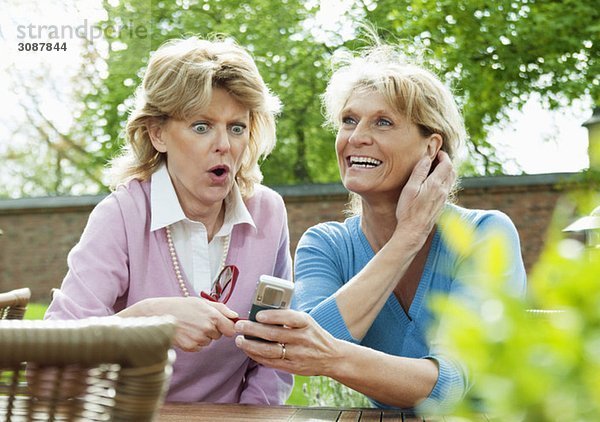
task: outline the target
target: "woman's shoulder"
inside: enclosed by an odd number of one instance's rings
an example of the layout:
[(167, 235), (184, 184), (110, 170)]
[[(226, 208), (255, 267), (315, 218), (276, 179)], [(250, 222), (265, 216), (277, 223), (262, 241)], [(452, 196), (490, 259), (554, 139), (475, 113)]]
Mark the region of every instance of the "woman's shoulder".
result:
[(322, 222), (315, 225), (306, 230), (302, 237), (306, 242), (309, 238), (315, 240), (319, 239), (322, 241), (335, 244), (352, 242), (355, 237), (360, 224), (360, 216), (354, 216), (348, 218), (343, 221), (334, 221)]
[(446, 207), (446, 212), (459, 218), (465, 224), (477, 231), (499, 230), (508, 233), (516, 233), (517, 231), (516, 227), (511, 218), (505, 213), (499, 210), (492, 209), (488, 210), (478, 209), (469, 209), (453, 204)]
[(284, 202), (282, 196), (277, 192), (271, 188), (260, 184), (257, 184), (254, 188), (253, 195), (246, 200), (247, 206), (253, 205), (257, 205), (262, 206), (265, 204), (279, 204), (283, 205)]
[(136, 179), (132, 179), (118, 186), (112, 193), (118, 200), (124, 200), (130, 198), (136, 200), (145, 199), (143, 198), (149, 197), (150, 187), (150, 180), (143, 181)]
[(146, 214), (147, 208), (146, 204), (149, 203), (149, 182), (133, 179), (119, 186), (102, 200), (95, 208), (92, 213), (102, 215), (109, 213), (112, 214), (116, 212), (123, 215), (134, 214)]
[(251, 214), (260, 213), (263, 209), (266, 212), (285, 212), (285, 204), (282, 196), (276, 191), (266, 186), (258, 184), (254, 188), (252, 196), (244, 198), (244, 202)]
[(269, 227), (273, 228), (282, 226), (287, 224), (287, 213), (285, 204), (281, 195), (272, 189), (262, 185), (256, 185), (252, 196), (243, 200), (249, 213), (257, 226), (262, 228)]

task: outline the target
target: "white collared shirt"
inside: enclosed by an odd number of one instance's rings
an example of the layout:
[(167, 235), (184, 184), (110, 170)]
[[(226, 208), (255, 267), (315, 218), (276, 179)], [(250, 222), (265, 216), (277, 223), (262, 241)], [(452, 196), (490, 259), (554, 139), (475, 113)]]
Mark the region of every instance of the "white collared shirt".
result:
[(170, 226), (173, 241), (180, 265), (197, 294), (202, 290), (209, 292), (222, 263), (226, 236), (230, 235), (234, 225), (246, 223), (256, 227), (252, 218), (244, 203), (236, 182), (225, 200), (225, 214), (223, 224), (209, 244), (207, 230), (203, 223), (191, 220), (185, 216), (178, 199), (166, 166), (162, 164), (153, 174), (151, 180), (151, 232)]

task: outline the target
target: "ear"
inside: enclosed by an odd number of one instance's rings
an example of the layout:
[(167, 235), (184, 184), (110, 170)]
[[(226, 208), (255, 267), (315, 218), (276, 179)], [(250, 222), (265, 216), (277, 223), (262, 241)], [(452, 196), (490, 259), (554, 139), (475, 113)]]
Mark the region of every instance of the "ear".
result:
[(163, 124), (152, 118), (149, 122), (147, 127), (149, 136), (153, 146), (159, 152), (163, 153), (167, 152), (167, 148), (166, 144), (162, 138), (163, 128)]
[(443, 137), (439, 134), (435, 133), (431, 134), (427, 140), (427, 154), (432, 160), (436, 158), (437, 154), (441, 148), (443, 144)]

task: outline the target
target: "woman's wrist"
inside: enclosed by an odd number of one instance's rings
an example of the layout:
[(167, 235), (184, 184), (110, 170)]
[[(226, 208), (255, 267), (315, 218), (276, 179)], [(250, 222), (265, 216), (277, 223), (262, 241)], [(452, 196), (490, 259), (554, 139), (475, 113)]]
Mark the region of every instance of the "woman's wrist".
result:
[(124, 309), (115, 315), (122, 317), (140, 317), (160, 315), (162, 314), (160, 310), (160, 298), (148, 298), (134, 304)]
[(355, 356), (356, 350), (352, 351), (355, 345), (345, 340), (335, 339), (333, 345), (334, 354), (330, 358), (328, 364), (322, 374), (320, 374), (339, 381), (342, 380), (349, 375), (350, 371), (354, 370), (353, 356)]
[(407, 224), (398, 224), (391, 237), (388, 244), (396, 250), (416, 254), (424, 245), (431, 231), (424, 231)]

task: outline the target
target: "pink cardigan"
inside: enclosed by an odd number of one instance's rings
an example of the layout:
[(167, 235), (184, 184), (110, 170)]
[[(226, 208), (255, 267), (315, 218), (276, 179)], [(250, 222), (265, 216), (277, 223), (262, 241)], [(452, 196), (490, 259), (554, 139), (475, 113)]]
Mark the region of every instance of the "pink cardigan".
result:
[[(182, 295), (173, 269), (164, 229), (150, 232), (150, 183), (133, 180), (106, 197), (92, 212), (79, 242), (70, 252), (68, 258), (69, 271), (46, 313), (45, 319), (76, 319), (94, 316), (111, 315), (145, 298)], [(176, 349), (177, 355), (167, 401), (204, 402), (231, 402), (269, 404), (282, 404), (290, 394), (293, 380), (290, 374), (259, 365), (247, 357), (234, 343), (234, 338), (224, 337), (198, 352), (186, 352)], [(261, 273), (291, 279), (291, 261), (286, 210), (282, 198), (275, 192), (263, 186), (257, 186), (253, 197), (245, 201), (246, 205), (256, 225), (256, 229), (246, 223), (234, 226), (226, 264), (236, 264), (241, 272), (228, 306), (244, 317), (248, 315), (256, 283)], [(193, 292), (192, 285), (186, 280), (188, 291)]]

